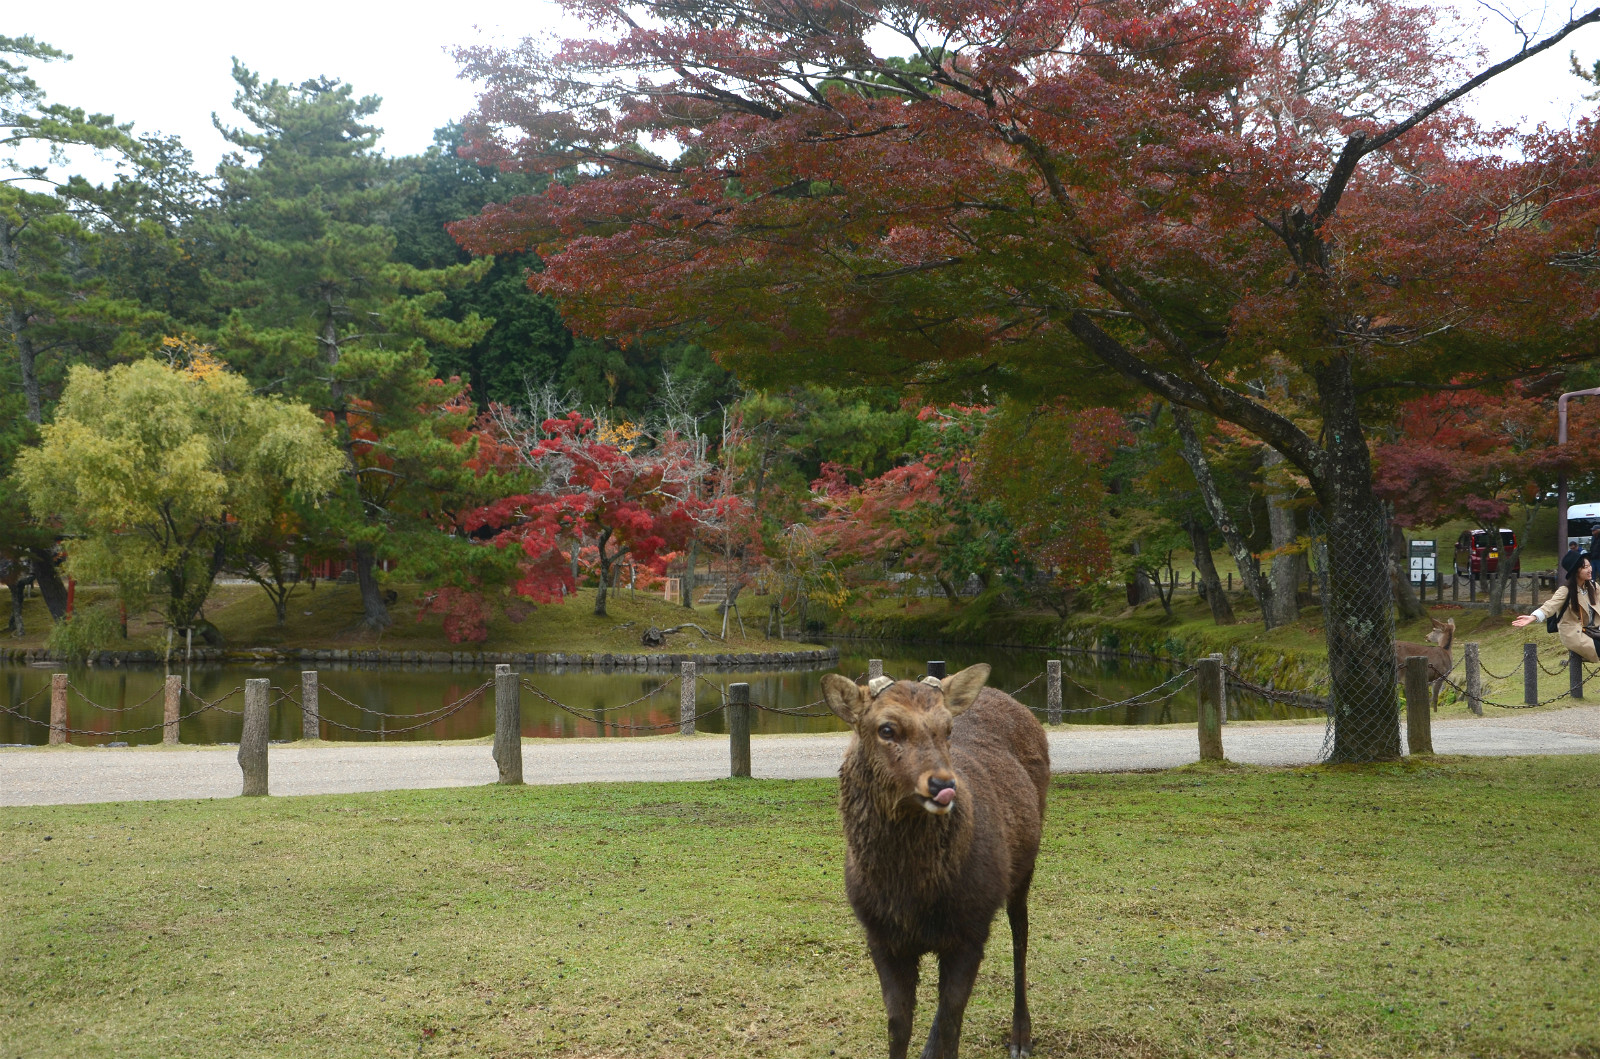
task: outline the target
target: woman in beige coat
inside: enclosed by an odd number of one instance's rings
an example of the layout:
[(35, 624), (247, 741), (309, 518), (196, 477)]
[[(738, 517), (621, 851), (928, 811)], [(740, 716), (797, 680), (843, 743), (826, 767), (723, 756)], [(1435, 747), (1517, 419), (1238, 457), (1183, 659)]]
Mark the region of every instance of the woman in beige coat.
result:
[(1557, 588), (1554, 594), (1530, 615), (1519, 616), (1510, 624), (1520, 628), (1559, 614), (1558, 635), (1561, 642), (1567, 649), (1592, 664), (1600, 661), (1600, 599), (1587, 553), (1569, 551), (1562, 559), (1562, 566), (1567, 575), (1567, 583)]

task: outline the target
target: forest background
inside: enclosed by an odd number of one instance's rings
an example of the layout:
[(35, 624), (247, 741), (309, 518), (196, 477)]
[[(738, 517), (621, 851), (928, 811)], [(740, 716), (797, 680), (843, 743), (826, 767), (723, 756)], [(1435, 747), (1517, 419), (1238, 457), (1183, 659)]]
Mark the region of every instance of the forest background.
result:
[[(27, 67), (68, 58), (32, 38), (0, 38), (0, 119), (13, 167), (0, 192), (0, 576), (12, 591), (11, 632), (21, 636), (24, 593), (37, 589), (66, 640), (113, 647), (134, 613), (215, 638), (204, 611), (214, 581), (229, 572), (257, 581), (282, 623), (308, 571), (350, 570), (362, 590), (361, 633), (382, 634), (400, 604), (456, 642), (482, 640), (496, 614), (592, 592), (597, 612), (619, 583), (658, 590), (664, 578), (716, 580), (721, 598), (759, 595), (768, 629), (804, 629), (851, 604), (878, 600), (911, 607), (930, 595), (989, 614), (995, 607), (1068, 613), (1155, 601), (1170, 616), (1172, 574), (1191, 563), (1214, 622), (1293, 623), (1303, 605), (1314, 489), (1277, 448), (1220, 417), (1193, 414), (1154, 393), (1068, 401), (977, 380), (856, 378), (822, 355), (783, 372), (748, 371), (704, 328), (568, 327), (556, 300), (535, 290), (544, 264), (532, 235), (471, 256), (446, 226), (592, 182), (583, 166), (508, 165), (452, 124), (422, 156), (387, 157), (376, 149), (378, 101), (330, 77), (285, 86), (235, 64), (235, 115), (218, 124), (236, 152), (202, 175), (180, 142), (43, 98)], [(1575, 356), (1555, 369), (1402, 397), (1371, 437), (1378, 491), (1390, 501), (1392, 589), (1403, 616), (1422, 612), (1400, 571), (1406, 527), (1515, 526), (1525, 547), (1561, 472), (1583, 493), (1594, 467), (1583, 450), (1555, 445), (1553, 394), (1597, 383), (1590, 360)], [(15, 160), (37, 143), (97, 149), (121, 174), (104, 185)], [(1308, 418), (1303, 369), (1286, 358), (1252, 382), (1290, 417)], [(114, 586), (110, 602), (67, 620), (72, 579)], [(1339, 25), (1369, 5), (1320, 4), (1324, 26)]]

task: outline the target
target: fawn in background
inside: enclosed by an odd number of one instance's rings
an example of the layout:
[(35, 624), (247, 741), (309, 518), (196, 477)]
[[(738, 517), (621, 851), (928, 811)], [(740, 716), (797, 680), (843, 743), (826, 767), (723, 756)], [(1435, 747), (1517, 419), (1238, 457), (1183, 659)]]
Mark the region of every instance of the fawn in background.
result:
[(1444, 681), (1453, 669), (1452, 647), (1455, 624), (1453, 619), (1443, 622), (1431, 618), (1433, 627), (1426, 637), (1427, 643), (1423, 644), (1411, 642), (1397, 641), (1395, 645), (1397, 670), (1403, 670), (1405, 659), (1414, 656), (1422, 656), (1428, 658), (1428, 679), (1431, 686), (1431, 708), (1435, 713)]

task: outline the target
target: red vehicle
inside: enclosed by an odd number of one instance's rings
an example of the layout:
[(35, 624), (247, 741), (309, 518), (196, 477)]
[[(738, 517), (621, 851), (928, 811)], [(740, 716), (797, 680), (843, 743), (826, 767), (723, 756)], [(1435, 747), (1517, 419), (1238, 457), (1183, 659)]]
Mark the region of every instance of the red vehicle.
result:
[[(1517, 545), (1514, 532), (1508, 529), (1501, 528), (1499, 545), (1494, 542), (1488, 530), (1477, 529), (1463, 532), (1455, 545), (1454, 568), (1457, 576), (1469, 576), (1476, 579), (1497, 573), (1501, 551), (1514, 551)], [(1520, 574), (1520, 553), (1514, 563), (1513, 572)]]

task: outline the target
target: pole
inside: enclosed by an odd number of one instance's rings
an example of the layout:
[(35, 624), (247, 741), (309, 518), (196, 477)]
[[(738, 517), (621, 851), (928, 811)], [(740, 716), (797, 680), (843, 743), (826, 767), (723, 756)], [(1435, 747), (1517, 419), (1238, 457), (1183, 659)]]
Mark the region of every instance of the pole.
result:
[(680, 735), (694, 735), (696, 730), (696, 663), (689, 661), (680, 663)]
[(520, 703), (520, 679), (518, 674), (512, 673), (508, 664), (502, 672), (498, 665), (495, 675), (495, 726), (493, 746), (493, 758), (498, 767), (498, 783), (504, 785), (523, 785)]
[(302, 740), (316, 740), (320, 737), (319, 673), (314, 671), (302, 671)]
[(1223, 675), (1221, 654), (1214, 654), (1197, 660), (1197, 683), (1199, 704), (1198, 727), (1200, 760), (1224, 760), (1221, 730), (1221, 712)]
[(1483, 697), (1482, 686), (1482, 673), (1479, 655), (1479, 644), (1475, 642), (1467, 642), (1465, 648), (1466, 688), (1469, 708), (1474, 715), (1483, 716), (1482, 701)]
[(942, 660), (931, 660), (927, 662), (927, 676), (935, 678), (942, 681), (946, 675), (946, 663)]
[(1406, 702), (1407, 736), (1411, 755), (1434, 753), (1431, 738), (1431, 716), (1429, 710), (1428, 677), (1428, 659), (1424, 656), (1408, 656), (1404, 665), (1404, 685)]
[(1569, 694), (1573, 699), (1582, 701), (1583, 697), (1583, 659), (1575, 653), (1569, 652), (1568, 664), (1569, 672)]
[(1536, 705), (1538, 701), (1538, 676), (1539, 672), (1536, 643), (1526, 642), (1523, 649), (1524, 693), (1525, 705)]
[(730, 739), (730, 777), (735, 778), (751, 778), (750, 713), (750, 688), (748, 683), (733, 683), (728, 686), (728, 727)]
[(49, 745), (59, 745), (67, 743), (68, 712), (67, 705), (68, 677), (67, 673), (53, 673), (52, 677), (51, 690), (51, 704)]
[(237, 758), (243, 774), (242, 797), (268, 796), (269, 691), (270, 683), (269, 679), (246, 679), (243, 722)]
[(1062, 720), (1062, 664), (1060, 660), (1047, 660), (1047, 719), (1050, 726), (1059, 725)]
[(163, 745), (178, 745), (180, 740), (179, 723), (182, 683), (181, 677), (169, 674), (165, 679), (165, 690), (163, 720)]
[[(1557, 563), (1567, 553), (1568, 524), (1567, 479), (1564, 468), (1558, 474), (1557, 490), (1558, 498), (1558, 545), (1556, 551)], [(1558, 399), (1558, 444), (1564, 445), (1568, 439), (1567, 422), (1567, 403), (1571, 397), (1600, 395), (1600, 387), (1563, 393)]]

